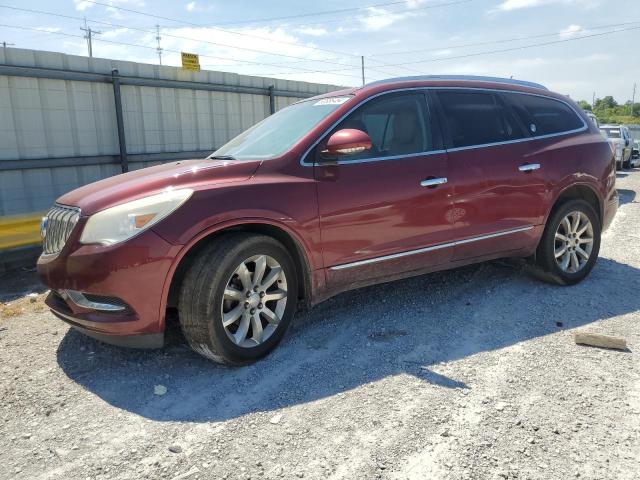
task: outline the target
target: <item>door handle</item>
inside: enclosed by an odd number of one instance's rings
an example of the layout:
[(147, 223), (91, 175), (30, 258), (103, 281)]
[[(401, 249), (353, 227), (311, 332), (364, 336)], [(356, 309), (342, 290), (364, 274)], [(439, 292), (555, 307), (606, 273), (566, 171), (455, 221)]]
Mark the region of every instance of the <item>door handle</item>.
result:
[(531, 163), (527, 164), (521, 165), (519, 167), (519, 171), (524, 172), (528, 172), (542, 168), (540, 167), (542, 166), (538, 163)]
[(446, 177), (442, 177), (440, 178), (429, 178), (424, 180), (420, 182), (420, 186), (425, 187), (435, 187), (439, 185), (447, 183), (448, 179)]

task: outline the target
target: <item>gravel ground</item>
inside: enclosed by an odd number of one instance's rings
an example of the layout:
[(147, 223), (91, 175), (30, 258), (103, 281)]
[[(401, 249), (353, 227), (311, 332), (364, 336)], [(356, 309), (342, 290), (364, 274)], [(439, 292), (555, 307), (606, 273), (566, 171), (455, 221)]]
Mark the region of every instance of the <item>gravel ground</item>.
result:
[[(640, 312), (640, 202), (640, 170), (619, 175), (618, 185), (623, 203), (611, 228), (604, 234), (601, 257), (589, 278), (578, 286), (561, 288), (536, 281), (520, 264), (495, 262), (369, 288), (341, 295), (296, 318), (292, 331), (273, 355), (247, 368), (228, 368), (209, 363), (185, 347), (177, 333), (172, 335), (168, 346), (158, 351), (133, 351), (107, 346), (81, 336), (41, 309), (41, 296), (5, 295), (4, 314), (0, 320), (0, 478), (49, 479), (121, 478), (218, 479), (278, 478), (493, 479), (637, 479), (640, 471)], [(624, 352), (577, 346), (571, 338), (574, 328), (626, 337), (630, 349)]]

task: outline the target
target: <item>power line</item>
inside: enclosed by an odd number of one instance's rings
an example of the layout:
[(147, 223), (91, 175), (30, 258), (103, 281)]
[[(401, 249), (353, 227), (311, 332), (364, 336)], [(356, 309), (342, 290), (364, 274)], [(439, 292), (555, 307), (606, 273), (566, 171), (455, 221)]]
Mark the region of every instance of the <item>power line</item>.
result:
[[(163, 20), (199, 28), (208, 28), (230, 34), (248, 37), (288, 45), (326, 52), (343, 56), (358, 57), (358, 55), (351, 53), (309, 46), (304, 46), (297, 43), (274, 39), (257, 35), (250, 34), (245, 32), (240, 32), (191, 22), (179, 19), (161, 16), (140, 11), (118, 6), (95, 1), (86, 0), (87, 2), (106, 7), (157, 19)], [(263, 51), (259, 53), (277, 55), (270, 52)], [(239, 48), (234, 46), (223, 45), (232, 48)], [(458, 0), (461, 1), (474, 1), (472, 0)], [(103, 22), (95, 22), (98, 23), (105, 23)]]
[[(286, 16), (257, 19), (234, 21), (219, 22), (213, 25), (238, 25), (264, 23), (269, 23), (273, 21), (287, 20), (296, 18), (313, 17), (324, 15), (357, 11), (403, 4), (407, 4), (407, 0), (396, 0), (396, 1), (374, 4), (356, 7), (349, 7), (340, 9), (319, 11)], [(193, 23), (174, 19), (167, 17), (157, 16), (122, 7), (115, 6), (102, 2), (91, 0), (86, 0), (87, 3), (113, 8), (134, 13), (153, 16), (160, 19), (183, 23), (188, 23), (192, 25), (203, 27), (207, 25)], [(456, 0), (437, 4), (432, 4), (424, 7), (414, 8), (408, 10), (429, 9), (436, 8), (470, 2), (475, 0)], [(344, 19), (339, 20), (344, 22)]]
[[(34, 31), (55, 35), (77, 38), (85, 38), (85, 35), (78, 35), (61, 32), (50, 31), (33, 27), (20, 26), (16, 25), (0, 24), (0, 27), (11, 28), (23, 30)], [(156, 50), (157, 47), (150, 46), (112, 40), (103, 39), (94, 39), (95, 41), (112, 44), (147, 49)], [(254, 65), (267, 65), (277, 67), (281, 67), (281, 65), (261, 62), (255, 62), (248, 60), (237, 60), (247, 64), (247, 66)], [(360, 78), (360, 75), (335, 72), (334, 75), (355, 78)], [(230, 58), (201, 54), (200, 57), (207, 58), (227, 60), (231, 60)], [(296, 67), (296, 69), (304, 71), (296, 73), (318, 73), (317, 71), (309, 69), (303, 69), (300, 67)], [(181, 52), (177, 50), (165, 49), (163, 47), (163, 51), (180, 54)], [(359, 67), (351, 67), (343, 70), (348, 70), (357, 68)]]
[[(623, 29), (614, 30), (606, 32), (597, 33), (553, 41), (520, 46), (496, 50), (491, 50), (462, 55), (438, 58), (433, 58), (397, 63), (388, 63), (380, 66), (389, 67), (394, 67), (398, 66), (445, 61), (457, 59), (468, 58), (477, 56), (529, 49), (536, 47), (552, 45), (570, 42), (590, 38), (603, 36), (627, 31), (638, 30), (640, 26), (636, 26)], [(332, 73), (339, 70), (321, 70), (314, 73)], [(265, 73), (264, 75), (269, 76), (285, 74), (296, 74), (294, 73)]]
[(6, 47), (8, 46), (12, 46), (16, 45), (13, 43), (9, 43), (5, 41), (2, 41), (3, 50), (4, 49), (8, 48)]
[[(310, 61), (302, 57), (253, 49), (245, 47), (240, 47), (232, 45), (189, 37), (170, 34), (165, 31), (163, 36), (179, 39), (193, 41), (201, 43), (205, 43), (217, 46), (241, 50), (268, 55), (290, 58), (298, 60)], [(29, 12), (76, 20), (82, 20), (82, 18), (52, 12), (9, 6), (0, 4), (0, 8), (5, 8), (18, 11)], [(156, 34), (157, 32), (151, 30), (123, 25), (110, 22), (93, 20), (88, 19), (89, 22), (110, 26), (116, 28), (122, 28), (150, 34)], [(336, 65), (344, 65), (344, 63), (318, 59), (314, 61)], [(286, 42), (299, 48), (317, 50), (317, 48)], [(278, 43), (284, 43), (279, 41), (266, 38), (267, 37), (256, 37), (263, 40), (274, 41)], [(261, 63), (264, 65), (269, 65), (273, 66), (273, 63)], [(148, 14), (141, 13), (143, 16)]]
[[(452, 49), (472, 47), (503, 43), (508, 43), (518, 41), (562, 35), (567, 35), (567, 31), (557, 31), (557, 32), (499, 39), (472, 43), (443, 46), (435, 48), (407, 50), (381, 53), (375, 53), (367, 55), (368, 58), (390, 56), (417, 53), (422, 52), (439, 51)], [(640, 20), (636, 21), (587, 27), (582, 27), (577, 30), (571, 31), (571, 33), (586, 32), (593, 30), (639, 24)]]

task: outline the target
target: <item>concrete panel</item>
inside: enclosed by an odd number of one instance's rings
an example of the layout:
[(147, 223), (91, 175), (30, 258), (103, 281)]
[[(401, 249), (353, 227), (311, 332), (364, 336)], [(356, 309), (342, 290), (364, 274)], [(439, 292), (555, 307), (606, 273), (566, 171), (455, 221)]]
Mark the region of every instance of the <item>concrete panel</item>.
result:
[[(0, 76), (0, 163), (5, 160), (115, 155), (119, 152), (112, 84), (52, 79)], [(269, 100), (268, 95), (123, 85), (121, 89), (127, 151), (132, 154), (191, 151), (212, 151), (269, 115)], [(191, 81), (222, 85), (267, 88), (271, 84), (278, 90), (315, 94), (325, 93), (342, 87), (213, 71), (190, 72), (174, 67), (69, 55), (51, 52), (7, 48), (0, 50), (0, 63), (15, 66), (50, 68), (111, 75), (112, 69), (117, 68), (121, 76)], [(0, 176), (0, 216), (47, 210), (57, 197), (74, 188), (120, 173), (119, 165), (79, 166), (1, 171)], [(278, 110), (301, 99), (295, 97), (276, 97), (275, 104)], [(154, 165), (162, 162), (133, 162), (130, 169)]]

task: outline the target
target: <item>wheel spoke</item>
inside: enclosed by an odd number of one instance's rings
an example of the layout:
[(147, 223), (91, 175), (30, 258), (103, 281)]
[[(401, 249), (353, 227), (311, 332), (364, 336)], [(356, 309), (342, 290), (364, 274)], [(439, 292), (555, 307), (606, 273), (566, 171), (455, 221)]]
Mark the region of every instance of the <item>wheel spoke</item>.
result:
[(568, 269), (570, 260), (570, 252), (567, 250), (563, 256), (561, 262), (560, 266), (562, 270), (566, 271)]
[(267, 264), (267, 260), (265, 255), (260, 255), (255, 262), (255, 270), (253, 276), (253, 286), (257, 286), (261, 284), (266, 268)]
[(283, 268), (279, 267), (272, 267), (269, 273), (260, 286), (263, 291), (267, 290), (277, 279), (281, 273)]
[(236, 344), (240, 345), (246, 338), (250, 323), (250, 317), (248, 313), (245, 313), (242, 317), (242, 319), (235, 334), (233, 334), (234, 339)]
[(251, 317), (252, 334), (252, 338), (256, 343), (260, 344), (262, 341), (263, 331), (262, 322), (258, 313)]
[(565, 228), (565, 233), (567, 234), (571, 233), (571, 225), (567, 216), (563, 220), (563, 224)]
[(576, 251), (585, 261), (589, 259), (589, 254), (579, 246), (577, 246), (576, 249)]
[(578, 243), (582, 244), (586, 244), (594, 242), (592, 237), (588, 237), (586, 238), (580, 238), (578, 241)]
[(279, 300), (283, 299), (287, 297), (287, 292), (281, 289), (270, 292), (266, 293), (266, 294), (263, 299), (263, 303), (264, 302), (275, 300)]
[(252, 288), (251, 274), (247, 267), (245, 263), (243, 262), (236, 271), (239, 277), (241, 282), (244, 289), (248, 289)]
[(556, 259), (564, 254), (567, 250), (567, 245), (565, 244), (563, 244), (560, 249), (555, 250), (554, 254)]
[(581, 214), (579, 211), (575, 211), (573, 215), (573, 223), (571, 227), (571, 232), (576, 233), (579, 227), (581, 218)]
[(576, 235), (579, 237), (580, 237), (586, 232), (590, 225), (590, 223), (587, 219), (587, 222), (577, 231)]
[(575, 252), (571, 252), (571, 265), (575, 273), (579, 268), (579, 260), (576, 253)]
[(230, 286), (227, 286), (224, 293), (224, 298), (227, 299), (239, 301), (243, 301), (244, 300), (244, 296), (242, 292)]
[(244, 310), (243, 305), (238, 304), (235, 308), (228, 312), (223, 314), (223, 327), (227, 327), (235, 323), (242, 314)]
[(265, 316), (269, 323), (273, 324), (277, 324), (281, 321), (277, 314), (270, 309), (265, 307), (261, 312)]
[(556, 232), (555, 237), (556, 240), (560, 240), (565, 242), (567, 241), (567, 237), (565, 235), (561, 234), (558, 232)]

